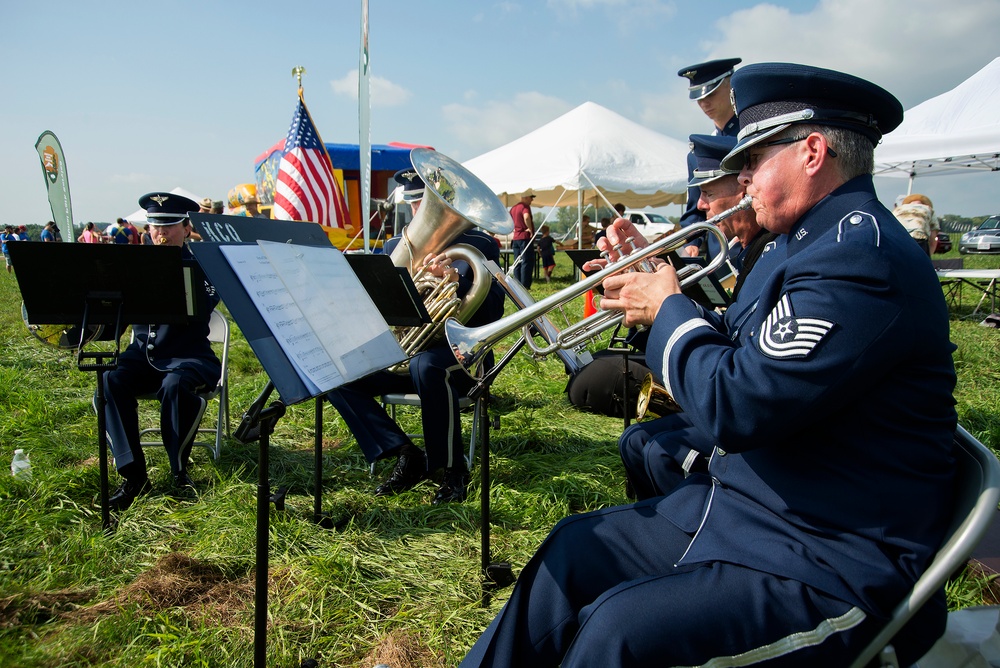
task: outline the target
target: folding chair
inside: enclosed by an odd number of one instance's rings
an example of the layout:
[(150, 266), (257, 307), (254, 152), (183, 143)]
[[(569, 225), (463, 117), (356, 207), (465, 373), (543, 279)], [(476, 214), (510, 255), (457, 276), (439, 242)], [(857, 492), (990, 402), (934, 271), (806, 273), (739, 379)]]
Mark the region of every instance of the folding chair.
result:
[[(479, 425), (481, 413), (485, 406), (485, 399), (474, 401), (466, 395), (459, 399), (459, 410), (465, 410), (474, 405), (474, 412), (472, 429), (469, 446), (469, 450), (466, 460), (467, 467), (471, 469), (474, 458), (477, 441), (479, 437)], [(421, 401), (419, 395), (412, 393), (391, 393), (382, 395), (381, 399), (383, 406), (388, 407), (390, 416), (394, 421), (396, 418), (396, 406), (404, 406), (421, 407)], [(411, 438), (423, 438), (423, 433), (408, 433), (407, 436)], [(374, 472), (374, 462), (371, 468)]]
[(964, 565), (996, 516), (1000, 490), (1000, 463), (993, 453), (959, 425), (955, 435), (957, 470), (955, 505), (952, 511), (952, 521), (945, 540), (928, 568), (901, 602), (896, 606), (891, 617), (879, 634), (873, 639), (852, 664), (852, 668), (863, 668), (878, 656), (878, 666), (899, 668), (895, 649), (891, 643), (894, 637), (913, 616), (944, 584), (955, 571)]
[[(230, 433), (228, 382), (228, 360), (230, 336), (228, 319), (218, 310), (213, 310), (210, 319), (210, 330), (208, 338), (213, 343), (221, 344), (221, 370), (220, 379), (217, 385), (198, 394), (205, 400), (205, 409), (211, 399), (219, 398), (219, 411), (214, 428), (197, 428), (195, 439), (201, 434), (214, 434), (214, 441), (195, 441), (192, 445), (206, 448), (210, 450), (214, 459), (218, 459), (221, 452), (223, 433), (227, 439)], [(159, 426), (140, 430), (140, 443), (143, 447), (162, 446), (162, 441), (143, 440), (144, 436), (160, 432)], [(155, 393), (138, 397), (144, 400), (156, 400)], [(197, 423), (200, 424), (204, 414), (199, 415)]]

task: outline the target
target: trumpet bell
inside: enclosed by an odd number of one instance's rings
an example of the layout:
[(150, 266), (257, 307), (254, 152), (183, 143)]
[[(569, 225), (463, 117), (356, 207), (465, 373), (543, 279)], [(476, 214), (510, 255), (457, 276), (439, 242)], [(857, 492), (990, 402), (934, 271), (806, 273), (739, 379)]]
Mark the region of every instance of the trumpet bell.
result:
[(683, 412), (681, 408), (666, 389), (654, 381), (652, 374), (647, 374), (642, 384), (637, 402), (636, 417), (637, 421), (641, 421), (646, 417), (662, 417), (671, 413)]

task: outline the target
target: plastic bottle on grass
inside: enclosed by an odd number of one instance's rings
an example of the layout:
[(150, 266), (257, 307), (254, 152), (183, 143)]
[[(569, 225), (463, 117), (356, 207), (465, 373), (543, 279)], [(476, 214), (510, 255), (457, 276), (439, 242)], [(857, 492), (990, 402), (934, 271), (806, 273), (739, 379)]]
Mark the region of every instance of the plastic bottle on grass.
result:
[(24, 479), (31, 479), (31, 466), (29, 458), (23, 449), (16, 449), (11, 464), (11, 474), (16, 477)]

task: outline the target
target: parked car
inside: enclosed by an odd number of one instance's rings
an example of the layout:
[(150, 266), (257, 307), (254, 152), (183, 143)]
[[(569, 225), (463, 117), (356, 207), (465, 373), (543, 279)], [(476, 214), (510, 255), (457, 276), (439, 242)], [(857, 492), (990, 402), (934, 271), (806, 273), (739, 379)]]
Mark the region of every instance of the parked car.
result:
[(1000, 215), (990, 217), (976, 229), (962, 235), (959, 244), (959, 254), (980, 253), (1000, 253)]
[(678, 229), (677, 225), (671, 222), (665, 217), (659, 214), (650, 212), (635, 210), (625, 210), (624, 217), (629, 219), (641, 232), (646, 239), (651, 242), (654, 241), (662, 235), (670, 233)]
[(940, 231), (937, 236), (937, 245), (935, 250), (935, 254), (946, 253), (952, 250), (953, 245), (949, 235)]

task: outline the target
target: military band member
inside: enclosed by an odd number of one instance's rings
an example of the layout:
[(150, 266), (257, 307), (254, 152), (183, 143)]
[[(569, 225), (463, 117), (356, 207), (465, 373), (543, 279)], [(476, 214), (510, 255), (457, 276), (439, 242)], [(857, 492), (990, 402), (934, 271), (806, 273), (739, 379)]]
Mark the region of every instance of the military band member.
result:
[[(954, 484), (955, 379), (947, 309), (937, 278), (926, 256), (877, 199), (872, 179), (874, 145), (902, 121), (902, 106), (890, 93), (871, 83), (843, 73), (800, 65), (768, 63), (745, 66), (731, 79), (741, 127), (738, 144), (722, 163), (723, 169), (740, 169), (739, 181), (753, 198), (758, 225), (780, 235), (761, 257), (723, 321), (682, 295), (673, 268), (607, 277), (603, 307), (625, 311), (625, 323), (650, 325), (647, 360), (691, 422), (714, 442), (708, 473), (690, 475), (665, 496), (566, 518), (558, 524), (523, 570), (507, 604), (461, 666), (598, 666), (695, 665), (848, 666), (928, 566), (945, 532)], [(895, 642), (901, 665), (911, 665), (944, 631), (946, 612), (943, 590), (918, 612)]]
[[(109, 500), (110, 509), (119, 511), (128, 508), (136, 498), (151, 491), (144, 452), (139, 443), (137, 397), (155, 393), (160, 403), (160, 425), (162, 438), (168, 457), (174, 486), (184, 492), (195, 489), (188, 471), (189, 455), (206, 403), (197, 393), (218, 384), (222, 367), (208, 340), (211, 311), (220, 301), (213, 287), (205, 281), (206, 308), (185, 324), (132, 324), (134, 339), (119, 357), (117, 368), (105, 374), (106, 416), (108, 434), (117, 469), (124, 480)], [(145, 209), (153, 244), (182, 247), (184, 262), (194, 263), (193, 257), (184, 244), (190, 233), (188, 213), (199, 209), (198, 204), (190, 199), (170, 193), (150, 193), (139, 198), (139, 205)]]
[[(457, 362), (446, 341), (442, 340), (410, 358), (408, 373), (379, 371), (329, 392), (326, 396), (343, 418), (369, 463), (384, 459), (396, 459), (392, 472), (374, 491), (376, 496), (394, 495), (410, 489), (439, 470), (443, 470), (443, 478), (432, 500), (435, 504), (464, 501), (469, 477), (461, 428), (459, 401), (472, 387), (473, 381)], [(423, 433), (426, 452), (413, 443), (376, 398), (386, 393), (415, 393), (420, 396)], [(492, 280), (486, 299), (469, 321), (470, 325), (485, 324), (503, 316), (504, 291)], [(425, 185), (414, 169), (398, 171), (394, 179), (403, 186), (403, 197), (415, 214), (423, 197)], [(472, 270), (464, 261), (456, 262), (453, 268), (448, 259), (434, 260), (432, 271), (437, 275), (454, 274), (459, 283), (458, 295), (463, 297), (472, 286)], [(499, 263), (499, 249), (493, 237), (477, 230), (462, 233), (453, 243), (471, 244), (489, 260)], [(391, 253), (399, 237), (387, 241), (385, 252)]]

